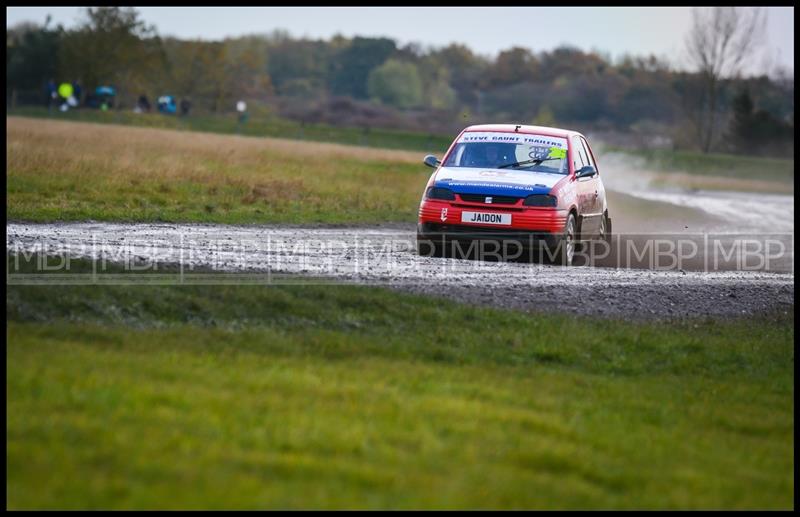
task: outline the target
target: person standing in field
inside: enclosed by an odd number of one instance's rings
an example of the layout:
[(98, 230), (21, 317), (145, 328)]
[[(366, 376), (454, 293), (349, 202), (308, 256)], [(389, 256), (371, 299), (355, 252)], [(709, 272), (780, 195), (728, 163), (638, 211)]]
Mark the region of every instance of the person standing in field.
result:
[(58, 95), (55, 80), (51, 79), (47, 82), (46, 89), (46, 105), (49, 112), (52, 108), (53, 102), (57, 99)]
[(143, 92), (139, 97), (137, 104), (137, 108), (138, 112), (150, 112), (151, 106), (147, 97)]
[(73, 91), (73, 96), (76, 102), (76, 107), (82, 105), (82, 89), (79, 82), (75, 79), (72, 83)]

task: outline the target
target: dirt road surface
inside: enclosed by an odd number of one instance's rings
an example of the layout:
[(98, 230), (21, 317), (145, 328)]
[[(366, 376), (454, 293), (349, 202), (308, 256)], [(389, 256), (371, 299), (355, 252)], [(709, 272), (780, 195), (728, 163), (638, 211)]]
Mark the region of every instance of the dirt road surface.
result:
[[(371, 285), (380, 285), (408, 292), (432, 295), (433, 304), (438, 296), (478, 305), (490, 305), (504, 308), (621, 318), (666, 320), (691, 317), (728, 317), (792, 310), (794, 302), (794, 273), (748, 270), (691, 271), (681, 267), (666, 270), (608, 267), (564, 267), (532, 262), (483, 261), (466, 259), (419, 257), (415, 250), (414, 225), (391, 225), (347, 228), (201, 225), (197, 224), (115, 224), (90, 222), (45, 224), (11, 223), (7, 225), (7, 251), (17, 254), (36, 252), (74, 257), (100, 258), (141, 270), (159, 264), (177, 264), (187, 277), (200, 271), (261, 273), (265, 283), (285, 273), (291, 278), (308, 277)], [(13, 263), (9, 268), (7, 282), (16, 282)]]

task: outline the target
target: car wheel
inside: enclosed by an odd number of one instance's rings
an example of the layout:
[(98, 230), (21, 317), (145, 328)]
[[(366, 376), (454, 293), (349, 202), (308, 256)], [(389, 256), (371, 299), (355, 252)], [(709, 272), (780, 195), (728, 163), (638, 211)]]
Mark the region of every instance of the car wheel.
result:
[(554, 263), (566, 266), (571, 266), (575, 255), (576, 243), (576, 222), (574, 214), (570, 213), (563, 232), (557, 244), (557, 251)]
[(610, 218), (606, 212), (604, 219), (605, 221), (605, 237), (604, 235), (605, 241), (609, 244), (611, 244), (612, 238), (612, 222)]
[(417, 236), (417, 252), (419, 256), (440, 258), (444, 256), (444, 248), (441, 239), (432, 239), (423, 235), (418, 233)]
[(598, 234), (598, 239), (601, 240), (605, 240), (606, 228), (606, 219), (605, 215), (603, 215), (600, 220), (600, 222)]
[(600, 229), (598, 237), (598, 240), (603, 241), (610, 244), (611, 240), (611, 221), (606, 212), (601, 219), (600, 224)]

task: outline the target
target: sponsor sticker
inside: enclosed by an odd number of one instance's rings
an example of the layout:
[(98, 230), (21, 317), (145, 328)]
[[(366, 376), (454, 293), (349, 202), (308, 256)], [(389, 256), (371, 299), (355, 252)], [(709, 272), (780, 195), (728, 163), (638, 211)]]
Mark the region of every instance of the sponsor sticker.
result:
[(464, 132), (459, 139), (457, 143), (488, 142), (497, 142), (512, 143), (533, 146), (540, 146), (548, 148), (552, 151), (553, 148), (566, 151), (568, 145), (567, 140), (563, 138), (532, 134), (515, 133), (495, 132)]
[(441, 185), (448, 188), (461, 188), (476, 187), (484, 189), (497, 189), (512, 190), (526, 192), (531, 192), (536, 190), (533, 186), (527, 185), (521, 185), (510, 183), (491, 182), (469, 181), (452, 181), (446, 182), (442, 181)]

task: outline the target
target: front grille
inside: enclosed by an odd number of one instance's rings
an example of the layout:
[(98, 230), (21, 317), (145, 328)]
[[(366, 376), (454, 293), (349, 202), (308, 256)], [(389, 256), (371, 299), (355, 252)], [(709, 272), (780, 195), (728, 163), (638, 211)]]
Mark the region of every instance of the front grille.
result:
[[(486, 205), (486, 208), (491, 208), (492, 211), (503, 212), (522, 212), (525, 210), (524, 208), (511, 205), (501, 205), (492, 203), (491, 205)], [(462, 203), (452, 203), (451, 206), (452, 206), (468, 210), (474, 210), (483, 207), (476, 207), (475, 205)]]
[(459, 194), (462, 200), (469, 202), (486, 203), (486, 199), (489, 197), (491, 198), (491, 204), (515, 204), (519, 201), (520, 197), (504, 196), (489, 196), (485, 195), (481, 194)]

